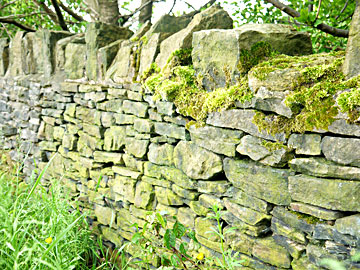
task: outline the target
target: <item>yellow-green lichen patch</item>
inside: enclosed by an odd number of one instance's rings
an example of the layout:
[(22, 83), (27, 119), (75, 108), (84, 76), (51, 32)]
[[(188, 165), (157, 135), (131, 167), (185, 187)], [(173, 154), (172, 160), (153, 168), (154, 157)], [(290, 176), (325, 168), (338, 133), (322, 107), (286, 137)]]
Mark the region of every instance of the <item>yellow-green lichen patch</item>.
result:
[(316, 224), (321, 223), (325, 223), (327, 222), (316, 217), (306, 214), (290, 210), (289, 211), (290, 213), (295, 214), (298, 218), (303, 220), (307, 222), (309, 224)]
[(248, 86), (246, 77), (243, 77), (239, 83), (231, 87), (215, 89), (213, 92), (207, 92), (198, 84), (194, 69), (190, 66), (178, 66), (173, 68), (171, 74), (167, 78), (163, 73), (151, 75), (146, 81), (144, 85), (151, 91), (154, 92), (155, 97), (174, 102), (180, 113), (185, 116), (189, 116), (198, 121), (203, 121), (210, 112), (226, 109), (234, 105), (235, 101), (244, 102), (251, 99), (253, 95)]
[(266, 140), (262, 140), (262, 145), (266, 148), (271, 152), (273, 152), (277, 150), (283, 149), (288, 150), (288, 147), (282, 143), (278, 142), (271, 142)]
[(354, 122), (360, 117), (360, 113), (359, 109), (360, 105), (360, 76), (357, 76), (347, 81), (347, 92), (346, 90), (338, 95), (337, 100), (336, 100), (339, 107), (340, 111), (348, 114), (349, 120), (350, 122)]

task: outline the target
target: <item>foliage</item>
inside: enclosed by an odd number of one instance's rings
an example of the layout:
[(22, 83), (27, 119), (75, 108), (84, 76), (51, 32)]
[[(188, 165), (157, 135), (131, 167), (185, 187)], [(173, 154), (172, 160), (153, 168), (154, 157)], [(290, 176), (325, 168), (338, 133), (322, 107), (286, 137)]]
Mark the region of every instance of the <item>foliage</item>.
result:
[(225, 242), (225, 235), (230, 233), (236, 229), (236, 227), (227, 228), (224, 231), (223, 226), (222, 217), (227, 211), (223, 211), (221, 207), (215, 204), (212, 209), (213, 212), (212, 215), (208, 216), (208, 219), (212, 219), (216, 221), (217, 226), (216, 228), (212, 227), (210, 233), (214, 234), (220, 238), (220, 245), (222, 260), (218, 258), (208, 258), (211, 263), (214, 259), (216, 264), (222, 269), (227, 270), (232, 270), (237, 269), (242, 266), (243, 260), (239, 260), (237, 257), (239, 256), (239, 252), (234, 252), (230, 249), (225, 249), (224, 240)]
[[(16, 1), (12, 4), (0, 9), (0, 17), (5, 17), (9, 16), (13, 17), (16, 21), (20, 23), (36, 30), (44, 28), (54, 30), (62, 30), (60, 26), (54, 21), (54, 17), (49, 16), (46, 12), (44, 8), (39, 5), (35, 5), (35, 1), (31, 0), (23, 0), (19, 1)], [(62, 10), (62, 14), (71, 32), (80, 32), (84, 30), (85, 23), (78, 21), (68, 13)], [(80, 15), (84, 15), (86, 14), (82, 5), (83, 1), (81, 0), (62, 0), (63, 4), (76, 13)], [(1, 37), (11, 37), (20, 29), (11, 24), (6, 24), (2, 23), (2, 30)], [(36, 1), (48, 7), (52, 7), (51, 0), (40, 0)], [(52, 13), (56, 16), (54, 12)]]
[(200, 252), (193, 256), (200, 247), (198, 240), (196, 239), (195, 232), (189, 229), (179, 222), (175, 216), (166, 219), (166, 212), (161, 212), (149, 213), (145, 224), (141, 230), (136, 222), (133, 226), (137, 229), (132, 238), (132, 243), (139, 247), (137, 255), (141, 259), (138, 263), (142, 267), (149, 269), (149, 265), (156, 261), (155, 254), (160, 256), (160, 269), (182, 269), (196, 269), (205, 270), (212, 269), (233, 270), (242, 267), (243, 260), (238, 260), (239, 253), (225, 248), (225, 236), (237, 228), (233, 227), (223, 231), (223, 226), (222, 217), (226, 212), (221, 209), (221, 207), (214, 205), (212, 209), (213, 213), (206, 218), (216, 220), (217, 226), (210, 228), (209, 234), (214, 234), (220, 238), (220, 247), (222, 259), (210, 257), (205, 257), (204, 253)]
[(183, 269), (188, 269), (185, 263), (190, 263), (194, 268), (192, 269), (200, 269), (197, 261), (188, 254), (189, 248), (189, 241), (192, 240), (194, 244), (198, 244), (198, 242), (193, 231), (187, 228), (174, 217), (175, 222), (171, 225), (166, 218), (163, 213), (156, 212), (147, 216), (147, 221), (141, 230), (135, 222), (136, 231), (132, 238), (132, 243), (139, 247), (139, 253), (137, 254), (141, 259), (140, 264), (147, 269), (156, 260), (155, 256), (160, 255), (160, 264), (163, 266), (172, 266)]
[[(322, 0), (321, 5), (319, 10), (319, 1), (297, 0), (281, 1), (299, 12), (301, 16), (296, 18), (297, 22), (277, 8), (267, 3), (263, 0), (245, 0), (243, 1), (218, 1), (218, 2), (231, 7), (233, 11), (232, 15), (236, 25), (240, 25), (244, 23), (275, 23), (290, 24), (297, 30), (309, 32), (312, 40), (314, 50), (316, 53), (323, 52), (327, 52), (338, 49), (344, 49), (346, 46), (347, 39), (333, 36), (316, 29), (312, 27), (322, 23), (341, 29), (349, 29), (351, 20), (355, 7), (355, 1), (349, 1), (346, 9), (340, 14), (347, 0)], [(309, 10), (309, 5), (313, 8)]]
[[(53, 182), (48, 191), (40, 185), (41, 180), (46, 168), (36, 178), (30, 179), (29, 184), (24, 183), (18, 175), (22, 164), (18, 164), (7, 173), (1, 172), (0, 177), (0, 244), (0, 268), (5, 270), (10, 269), (89, 269), (117, 269), (111, 261), (102, 244), (101, 238), (97, 242), (92, 236), (86, 220), (86, 214), (70, 207), (68, 202), (68, 198), (57, 182)], [(112, 257), (120, 256), (120, 252)], [(2, 169), (7, 165), (2, 163)]]

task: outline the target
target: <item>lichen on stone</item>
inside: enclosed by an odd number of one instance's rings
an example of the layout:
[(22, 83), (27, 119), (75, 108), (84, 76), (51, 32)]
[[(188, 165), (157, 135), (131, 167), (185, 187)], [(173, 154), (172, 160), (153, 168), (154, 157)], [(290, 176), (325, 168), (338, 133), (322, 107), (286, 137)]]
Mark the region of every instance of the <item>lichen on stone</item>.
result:
[[(275, 58), (267, 62), (264, 62), (255, 67), (254, 70), (259, 70), (259, 66), (264, 67), (268, 70), (284, 69), (289, 67), (298, 69), (300, 74), (295, 83), (293, 90), (285, 97), (285, 103), (292, 111), (294, 115), (290, 118), (273, 114), (266, 114), (262, 112), (257, 112), (253, 120), (260, 130), (264, 130), (271, 134), (282, 133), (289, 135), (294, 132), (301, 133), (315, 129), (320, 129), (327, 130), (329, 126), (334, 122), (339, 112), (339, 108), (345, 112), (349, 112), (350, 119), (352, 119), (351, 114), (357, 105), (356, 96), (356, 90), (344, 92), (336, 99), (336, 95), (340, 92), (350, 88), (358, 87), (358, 78), (346, 81), (341, 69), (344, 60), (343, 51), (339, 53), (333, 53), (329, 55), (329, 60), (324, 60), (325, 54), (310, 56), (294, 57), (282, 56), (278, 59)], [(259, 75), (255, 75), (261, 78), (266, 78), (266, 73)], [(306, 64), (306, 61), (313, 59), (313, 64)]]

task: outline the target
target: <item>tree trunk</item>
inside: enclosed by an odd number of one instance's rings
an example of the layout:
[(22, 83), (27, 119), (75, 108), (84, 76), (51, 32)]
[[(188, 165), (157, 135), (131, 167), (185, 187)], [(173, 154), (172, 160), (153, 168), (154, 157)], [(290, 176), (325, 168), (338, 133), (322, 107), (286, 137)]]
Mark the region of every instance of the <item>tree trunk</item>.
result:
[(139, 19), (139, 23), (143, 24), (148, 21), (151, 21), (152, 12), (153, 2), (148, 0), (142, 0), (141, 2), (141, 6), (145, 5), (146, 3), (151, 2), (145, 6), (140, 12)]
[(85, 0), (86, 3), (90, 10), (90, 12), (92, 16), (92, 18), (98, 21), (109, 24), (113, 24), (118, 25), (118, 21), (117, 21), (120, 14), (119, 11), (118, 5), (118, 1), (116, 0)]

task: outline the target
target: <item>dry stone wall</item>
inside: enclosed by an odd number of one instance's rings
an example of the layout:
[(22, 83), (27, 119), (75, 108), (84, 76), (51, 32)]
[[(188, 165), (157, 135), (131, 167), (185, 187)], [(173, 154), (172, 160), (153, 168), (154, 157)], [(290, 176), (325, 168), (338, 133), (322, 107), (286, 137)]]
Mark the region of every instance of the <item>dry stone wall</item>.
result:
[[(83, 208), (89, 210), (92, 226), (112, 244), (119, 246), (130, 240), (134, 229), (129, 226), (135, 222), (143, 226), (147, 211), (164, 211), (195, 231), (205, 256), (220, 256), (219, 239), (206, 233), (213, 224), (205, 218), (215, 203), (227, 210), (223, 217), (224, 226), (238, 228), (226, 237), (226, 244), (240, 255), (245, 261), (243, 269), (321, 269), (320, 262), (324, 257), (346, 260), (347, 269), (360, 269), (360, 263), (348, 261), (360, 246), (360, 128), (340, 118), (331, 125), (328, 131), (317, 130), (303, 134), (279, 135), (275, 137), (259, 130), (252, 120), (256, 110), (273, 111), (284, 115), (288, 112), (281, 100), (282, 96), (270, 95), (265, 82), (255, 101), (226, 111), (210, 113), (203, 127), (187, 126), (191, 118), (180, 115), (172, 102), (154, 99), (152, 92), (127, 78), (140, 75), (135, 71), (142, 65), (132, 65), (144, 58), (150, 65), (161, 52), (161, 43), (165, 38), (165, 43), (180, 37), (176, 36), (166, 41), (166, 37), (177, 31), (166, 28), (169, 18), (164, 17), (165, 25), (157, 24), (142, 31), (153, 31), (148, 43), (138, 38), (127, 40), (130, 32), (118, 29), (119, 38), (110, 35), (105, 25), (90, 26), (87, 35), (65, 36), (57, 42), (52, 42), (61, 34), (49, 32), (32, 35), (18, 34), (9, 47), (6, 40), (0, 41), (2, 77), (0, 81), (0, 121), (3, 149), (8, 150), (12, 159), (25, 162), (24, 173), (30, 177), (51, 161), (43, 181), (44, 186), (53, 178), (60, 179)], [(215, 47), (214, 43), (200, 41), (213, 36), (221, 36), (220, 42), (227, 44), (235, 43), (245, 35), (243, 30), (208, 30), (194, 33), (193, 45), (201, 49), (193, 53), (195, 65), (199, 73), (207, 69), (207, 61), (213, 61), (212, 68), (221, 66), (221, 57), (216, 53), (212, 59), (205, 46)], [(189, 27), (183, 36), (186, 40), (195, 31), (214, 27), (205, 13), (190, 22), (181, 22)], [(43, 48), (42, 58), (19, 57), (36, 52), (37, 48)], [(232, 50), (224, 53), (224, 58), (232, 60), (239, 56)], [(298, 35), (302, 43), (308, 37), (292, 32), (291, 39)], [(209, 12), (225, 20), (223, 11)], [(232, 63), (232, 78), (236, 77), (236, 64)], [(185, 43), (177, 42), (171, 45), (182, 47)], [(276, 39), (287, 30), (281, 28)], [(256, 39), (265, 33), (258, 31)], [(11, 55), (10, 66), (6, 56)], [(105, 38), (92, 38), (102, 34)]]

